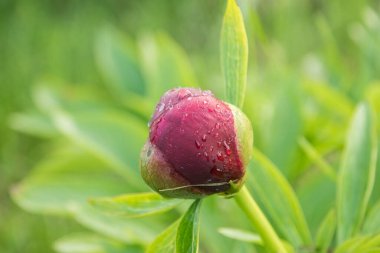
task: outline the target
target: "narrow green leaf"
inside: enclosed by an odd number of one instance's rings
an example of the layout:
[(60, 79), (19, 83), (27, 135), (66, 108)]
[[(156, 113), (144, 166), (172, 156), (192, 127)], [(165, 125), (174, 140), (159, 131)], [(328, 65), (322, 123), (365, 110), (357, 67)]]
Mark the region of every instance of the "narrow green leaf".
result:
[(108, 252), (117, 253), (129, 252), (134, 253), (142, 253), (143, 251), (141, 246), (131, 245), (126, 245), (121, 243), (95, 234), (85, 233), (78, 233), (76, 234), (71, 234), (63, 237), (54, 242), (54, 250), (60, 253), (110, 253)]
[(302, 137), (303, 138), (299, 138), (298, 142), (301, 148), (309, 158), (311, 161), (315, 162), (324, 174), (332, 180), (335, 181), (337, 176), (335, 171), (324, 159), (319, 153), (309, 142), (306, 138)]
[(224, 75), (227, 101), (239, 107), (242, 107), (244, 100), (246, 86), (248, 59), (248, 45), (244, 22), (240, 9), (234, 0), (227, 0), (227, 6), (223, 21), (220, 43), (221, 43), (221, 62), (222, 70)]
[(28, 112), (24, 113), (13, 113), (9, 119), (9, 124), (12, 129), (28, 134), (39, 137), (49, 138), (53, 137), (57, 135), (57, 131), (52, 122), (47, 116), (37, 112)]
[(176, 235), (179, 224), (179, 220), (171, 225), (159, 235), (156, 238), (148, 247), (146, 251), (146, 253), (174, 253), (175, 251)]
[[(61, 90), (55, 89), (45, 85), (41, 85), (35, 88), (34, 96), (39, 108), (48, 114), (59, 133), (60, 133), (76, 144), (100, 158), (128, 181), (128, 185), (136, 190), (147, 189), (146, 185), (141, 178), (139, 171), (140, 150), (144, 143), (147, 135), (146, 126), (135, 117), (124, 111), (119, 111), (108, 107), (103, 103), (86, 97), (86, 93), (77, 97), (76, 99), (69, 100), (69, 95), (64, 96), (60, 94)], [(84, 92), (87, 90), (79, 90), (78, 93)], [(75, 90), (69, 90), (76, 94)]]
[(268, 158), (258, 150), (254, 148), (253, 156), (253, 160), (250, 165), (250, 172), (253, 175), (248, 175), (247, 180), (248, 187), (253, 190), (253, 194), (263, 208), (272, 220), (275, 227), (287, 240), (297, 247), (311, 244), (311, 235), (303, 213), (302, 209), (294, 192), (287, 180)]
[(361, 252), (359, 253), (370, 252), (377, 252), (377, 251), (380, 247), (380, 234), (376, 234), (378, 235), (370, 236), (357, 236), (343, 242), (334, 252), (335, 253), (356, 253)]
[(326, 216), (325, 218), (318, 229), (316, 237), (316, 246), (319, 252), (323, 253), (328, 252), (328, 249), (333, 240), (336, 229), (336, 214), (335, 210), (331, 210)]
[(377, 146), (376, 142), (375, 123), (372, 118), (371, 110), (368, 104), (363, 103), (358, 106), (351, 123), (348, 133), (344, 152), (338, 177), (337, 201), (338, 233), (338, 241), (341, 242), (357, 234), (359, 229), (362, 224), (374, 183), (376, 164)]
[(146, 34), (140, 37), (138, 44), (141, 56), (141, 65), (144, 76), (147, 82), (147, 91), (149, 96), (152, 100), (157, 101), (161, 97), (163, 93), (172, 88), (180, 86), (187, 86), (196, 87), (199, 85), (193, 71), (187, 54), (170, 36), (164, 33), (158, 33), (156, 34)]
[(86, 202), (89, 197), (102, 197), (125, 193), (128, 189), (124, 180), (111, 170), (100, 160), (93, 156), (79, 149), (67, 148), (50, 153), (47, 158), (40, 162), (28, 177), (12, 189), (12, 197), (20, 206), (29, 211), (43, 213), (67, 214), (72, 206), (79, 205)]
[(369, 237), (367, 236), (358, 236), (360, 237), (356, 237), (350, 238), (351, 239), (345, 241), (341, 244), (335, 249), (334, 253), (355, 253), (360, 252), (362, 251), (358, 251), (361, 245), (367, 241)]
[(362, 229), (362, 232), (366, 234), (373, 234), (380, 233), (380, 201), (379, 201), (372, 207), (370, 211), (367, 215)]
[(262, 112), (258, 130), (261, 138), (261, 149), (277, 167), (288, 178), (297, 173), (292, 170), (293, 169), (294, 159), (297, 154), (298, 144), (298, 140), (302, 133), (302, 121), (300, 107), (301, 109), (300, 98), (296, 86), (292, 85), (288, 79), (285, 83), (281, 83), (282, 85), (276, 89), (271, 98), (266, 109)]
[(96, 61), (101, 73), (103, 74), (107, 86), (114, 95), (123, 97), (131, 93), (140, 95), (144, 95), (145, 91), (145, 86), (141, 71), (138, 64), (137, 51), (132, 42), (129, 38), (122, 35), (115, 30), (109, 27), (105, 27), (97, 34), (95, 51)]
[(218, 231), (218, 232), (227, 237), (233, 239), (245, 242), (248, 242), (260, 245), (263, 245), (263, 242), (261, 237), (257, 234), (251, 232), (233, 228), (220, 228)]
[(339, 91), (324, 83), (315, 83), (307, 82), (303, 87), (306, 91), (308, 93), (313, 96), (313, 97), (318, 103), (321, 107), (325, 109), (329, 112), (334, 114), (339, 117), (343, 120), (348, 120), (354, 108), (354, 107), (351, 101)]
[(71, 141), (79, 145), (90, 152), (96, 155), (110, 165), (127, 180), (130, 186), (136, 189), (142, 189), (145, 185), (142, 180), (139, 173), (139, 157), (140, 150), (143, 145), (146, 135), (143, 125), (128, 115), (110, 111), (106, 112), (76, 114), (72, 114), (59, 110), (57, 110), (51, 113), (55, 124), (61, 133), (68, 137)]
[(120, 215), (126, 217), (140, 217), (144, 216), (151, 215), (168, 211), (176, 206), (184, 200), (178, 199), (168, 199), (164, 198), (160, 195), (152, 192), (153, 193), (146, 193), (128, 194), (115, 197), (107, 198), (103, 198), (93, 199), (89, 202), (100, 211), (116, 215)]
[(177, 231), (176, 242), (176, 253), (194, 253), (198, 252), (199, 242), (199, 213), (201, 200), (199, 199), (194, 201), (194, 202), (190, 207), (181, 220)]
[(160, 226), (158, 226), (160, 220), (154, 219), (126, 219), (122, 217), (112, 215), (108, 215), (95, 209), (87, 203), (79, 205), (71, 206), (70, 211), (72, 217), (80, 224), (98, 233), (114, 239), (125, 242), (129, 244), (134, 244), (145, 245), (154, 238), (154, 234), (159, 230)]

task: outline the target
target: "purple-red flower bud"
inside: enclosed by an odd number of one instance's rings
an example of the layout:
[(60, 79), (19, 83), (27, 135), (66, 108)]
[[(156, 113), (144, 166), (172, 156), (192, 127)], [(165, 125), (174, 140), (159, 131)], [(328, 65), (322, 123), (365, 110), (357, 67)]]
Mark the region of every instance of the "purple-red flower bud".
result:
[(238, 190), (243, 183), (246, 169), (252, 152), (253, 138), (252, 127), (247, 117), (237, 107), (217, 99), (211, 92), (193, 88), (178, 88), (167, 91), (161, 98), (151, 119), (149, 137), (141, 153), (141, 174), (146, 183), (153, 189), (165, 197), (190, 198), (197, 198), (216, 193), (230, 194)]

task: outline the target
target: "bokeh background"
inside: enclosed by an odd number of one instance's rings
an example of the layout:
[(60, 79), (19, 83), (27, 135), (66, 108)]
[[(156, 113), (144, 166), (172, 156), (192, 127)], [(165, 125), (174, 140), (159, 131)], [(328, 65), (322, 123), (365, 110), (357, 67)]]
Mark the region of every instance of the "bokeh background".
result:
[[(76, 88), (85, 87), (87, 96), (98, 95), (108, 88), (109, 83), (117, 83), (121, 80), (114, 80), (105, 53), (109, 48), (107, 39), (117, 37), (127, 44), (134, 44), (129, 48), (138, 48), (134, 52), (149, 62), (152, 37), (160, 46), (160, 52), (166, 50), (175, 55), (164, 58), (158, 67), (164, 74), (157, 74), (166, 85), (196, 85), (214, 91), (218, 97), (223, 97), (222, 78), (219, 61), (219, 38), (225, 2), (221, 0), (194, 0), (190, 1), (168, 0), (153, 1), (145, 0), (109, 1), (41, 0), (0, 0), (0, 252), (53, 252), (52, 242), (71, 231), (82, 231), (82, 227), (70, 219), (58, 216), (42, 216), (25, 212), (11, 200), (10, 192), (16, 183), (23, 179), (51, 148), (51, 128), (36, 127), (34, 134), (28, 134), (28, 121), (16, 117), (15, 113), (22, 112), (34, 107), (33, 94), (35, 87), (43, 82), (46, 87)], [(272, 134), (266, 133), (261, 122), (252, 123), (258, 130), (257, 143), (278, 166), (285, 168), (283, 172), (295, 186), (307, 187), (298, 194), (305, 199), (313, 190), (311, 182), (298, 180), (305, 171), (292, 153), (286, 158), (287, 150), (294, 148), (286, 143), (290, 138), (280, 138), (284, 145), (274, 145), (276, 136), (309, 135), (322, 153), (328, 153), (341, 147), (342, 134), (353, 106), (362, 99), (367, 99), (379, 107), (380, 81), (380, 1), (281, 0), (277, 1), (243, 0), (239, 1), (242, 10), (248, 35), (250, 54), (247, 101), (245, 107), (251, 119), (269, 120), (261, 115), (273, 101), (287, 101), (286, 105), (272, 123), (277, 126), (289, 121), (293, 122), (298, 118), (288, 118), (294, 108), (303, 112), (304, 126), (284, 125), (284, 129), (296, 129), (297, 133), (289, 133), (272, 126)], [(180, 79), (170, 79), (171, 65), (165, 69), (165, 62), (179, 58), (186, 58)], [(297, 103), (305, 90), (321, 101), (324, 109), (306, 108), (307, 103)], [(125, 106), (143, 120), (144, 105), (134, 104), (134, 100)], [(326, 212), (328, 206), (314, 217), (313, 208), (310, 204), (306, 215), (317, 219), (308, 223), (317, 223)], [(152, 97), (150, 105), (155, 103), (160, 95), (157, 91)], [(140, 86), (130, 87), (134, 93), (141, 95)], [(184, 79), (189, 83), (174, 84), (169, 82)], [(326, 118), (314, 118), (320, 112), (325, 113)], [(111, 95), (107, 101), (119, 105)], [(125, 51), (116, 49), (115, 54)], [(330, 158), (334, 162), (335, 152)], [(125, 71), (132, 76), (136, 73)]]

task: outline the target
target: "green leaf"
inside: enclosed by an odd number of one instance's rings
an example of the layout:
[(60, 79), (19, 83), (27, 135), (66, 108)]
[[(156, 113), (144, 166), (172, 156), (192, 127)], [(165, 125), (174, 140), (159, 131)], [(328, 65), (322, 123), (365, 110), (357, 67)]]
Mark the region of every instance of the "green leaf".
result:
[(337, 177), (336, 172), (319, 153), (306, 138), (302, 137), (301, 139), (300, 137), (298, 142), (300, 147), (303, 151), (309, 158), (312, 161), (316, 164), (325, 175), (335, 182)]
[(57, 130), (70, 140), (101, 159), (127, 180), (129, 186), (137, 190), (147, 188), (140, 175), (139, 171), (140, 151), (147, 137), (147, 129), (146, 125), (125, 111), (121, 111), (111, 108), (101, 101), (87, 100), (86, 94), (86, 90), (68, 90), (76, 94), (77, 98), (73, 99), (67, 94), (62, 94), (61, 90), (42, 85), (36, 87), (34, 97), (40, 108), (48, 114)]
[(46, 159), (39, 163), (29, 176), (12, 189), (12, 197), (20, 206), (27, 210), (36, 212), (60, 214), (67, 214), (73, 206), (80, 205), (87, 202), (87, 199), (91, 197), (101, 197), (110, 196), (123, 193), (128, 190), (124, 180), (112, 171), (108, 169), (104, 163), (95, 157), (79, 149), (68, 148), (52, 152)]
[(96, 40), (95, 54), (98, 67), (105, 78), (106, 84), (111, 88), (111, 92), (115, 95), (125, 97), (131, 93), (140, 95), (144, 95), (145, 91), (145, 86), (141, 71), (138, 64), (137, 51), (132, 42), (128, 37), (122, 35), (115, 30), (109, 27), (104, 27), (98, 34)]
[(146, 251), (146, 253), (174, 253), (175, 251), (175, 247), (177, 230), (179, 225), (179, 220), (171, 225), (159, 235), (156, 238), (148, 247)]
[(107, 198), (103, 198), (93, 199), (89, 202), (100, 211), (116, 215), (121, 215), (125, 217), (139, 217), (144, 216), (151, 215), (168, 211), (173, 208), (179, 204), (184, 201), (180, 199), (167, 199), (156, 193), (139, 193), (135, 194), (128, 194), (115, 197)]
[(360, 252), (358, 250), (362, 244), (368, 240), (368, 237), (364, 236), (359, 236), (361, 237), (355, 237), (345, 241), (337, 247), (334, 253), (353, 253)]
[(88, 204), (72, 206), (70, 210), (72, 217), (80, 224), (92, 230), (111, 238), (131, 244), (136, 244), (145, 245), (154, 238), (154, 234), (162, 227), (158, 225), (159, 220), (155, 219), (145, 220), (147, 219), (127, 219), (116, 216), (105, 214), (96, 210)]
[(348, 133), (344, 152), (338, 177), (337, 201), (338, 233), (338, 241), (341, 242), (357, 234), (362, 223), (366, 212), (368, 203), (372, 190), (374, 182), (376, 167), (377, 144), (376, 143), (375, 123), (372, 118), (371, 110), (367, 103), (363, 103), (358, 106), (351, 123)]
[(57, 135), (57, 131), (52, 122), (47, 116), (37, 112), (29, 112), (25, 113), (13, 113), (9, 119), (9, 124), (12, 129), (28, 134), (39, 137), (49, 138)]
[(294, 192), (289, 183), (281, 173), (267, 157), (256, 149), (254, 149), (252, 162), (250, 163), (249, 172), (253, 174), (247, 176), (247, 185), (252, 191), (254, 196), (272, 220), (275, 226), (287, 240), (297, 247), (311, 244), (311, 236), (302, 209)]
[(242, 107), (244, 100), (246, 86), (248, 59), (248, 45), (244, 22), (240, 9), (234, 0), (228, 0), (226, 10), (223, 21), (220, 43), (221, 43), (221, 64), (225, 82), (227, 101), (239, 107)]
[(143, 253), (141, 246), (129, 245), (125, 245), (119, 242), (114, 241), (100, 236), (95, 234), (83, 233), (79, 233), (77, 234), (72, 234), (61, 238), (54, 242), (54, 250), (60, 253), (110, 253), (108, 252), (117, 253), (129, 252), (134, 253)]
[(33, 172), (14, 188), (12, 190), (12, 196), (15, 202), (23, 208), (29, 211), (46, 214), (68, 215), (84, 226), (112, 238), (130, 243), (146, 244), (153, 236), (154, 232), (157, 228), (157, 224), (159, 220), (146, 223), (142, 220), (130, 220), (114, 216), (108, 216), (94, 209), (87, 203), (89, 198), (103, 197), (119, 195), (130, 190), (123, 178), (108, 168), (102, 161), (80, 149), (71, 147), (65, 149), (59, 150), (50, 155), (33, 170)]
[(142, 70), (147, 81), (148, 88), (147, 91), (150, 98), (157, 102), (160, 97), (168, 90), (175, 87), (182, 86), (180, 87), (186, 86), (197, 87), (198, 83), (191, 66), (190, 61), (185, 51), (170, 37), (164, 33), (159, 33), (155, 34), (146, 34), (139, 39), (138, 44), (140, 49)]
[(146, 136), (145, 127), (129, 115), (111, 111), (95, 113), (71, 114), (60, 111), (55, 111), (52, 115), (55, 124), (61, 132), (73, 142), (81, 146), (100, 158), (110, 165), (128, 181), (128, 184), (136, 189), (140, 189), (144, 188), (145, 184), (140, 176), (139, 170), (140, 150), (144, 143)]
[(380, 234), (376, 234), (378, 235), (370, 236), (359, 236), (351, 238), (352, 239), (347, 240), (343, 243), (336, 249), (335, 253), (354, 253), (361, 252), (359, 253), (370, 252), (377, 252), (377, 251), (380, 247)]
[(318, 248), (318, 252), (325, 253), (323, 252), (328, 252), (327, 250), (332, 242), (336, 229), (336, 214), (335, 210), (331, 210), (326, 216), (325, 218), (318, 229), (316, 237), (316, 247)]
[(324, 83), (312, 83), (311, 81), (302, 86), (306, 92), (313, 96), (313, 97), (318, 103), (321, 107), (325, 109), (329, 112), (339, 117), (343, 120), (348, 120), (354, 108), (352, 103), (344, 94), (333, 88), (329, 85)]
[(290, 83), (282, 83), (282, 86), (278, 87), (271, 97), (267, 108), (261, 112), (261, 117), (258, 130), (261, 138), (261, 149), (268, 157), (284, 174), (288, 178), (295, 175), (292, 165), (297, 154), (298, 144), (298, 140), (302, 133), (302, 121), (300, 108), (301, 108), (300, 100), (298, 92), (295, 86)]
[(199, 213), (201, 200), (199, 199), (194, 201), (194, 202), (182, 218), (178, 227), (176, 239), (176, 253), (194, 253), (198, 252), (199, 242)]
[(371, 234), (380, 233), (380, 201), (379, 201), (372, 207), (370, 211), (367, 215), (365, 219), (364, 226), (363, 224), (362, 232), (366, 234)]
[(260, 245), (263, 245), (263, 242), (261, 238), (258, 234), (253, 233), (249, 231), (242, 230), (233, 228), (220, 228), (218, 231), (218, 232), (227, 237), (233, 239), (245, 242), (248, 242)]

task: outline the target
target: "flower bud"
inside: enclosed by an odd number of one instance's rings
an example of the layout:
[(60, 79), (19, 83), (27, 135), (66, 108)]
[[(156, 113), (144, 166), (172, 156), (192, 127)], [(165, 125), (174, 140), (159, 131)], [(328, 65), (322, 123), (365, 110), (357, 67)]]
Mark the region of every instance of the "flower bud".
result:
[(148, 139), (141, 153), (141, 174), (146, 183), (154, 190), (166, 197), (187, 198), (198, 198), (216, 193), (232, 194), (240, 188), (244, 181), (245, 171), (252, 152), (253, 140), (253, 134), (251, 125), (248, 119), (241, 110), (232, 105), (217, 99), (211, 92), (193, 88), (177, 88), (168, 91), (161, 98), (149, 124), (150, 130)]

